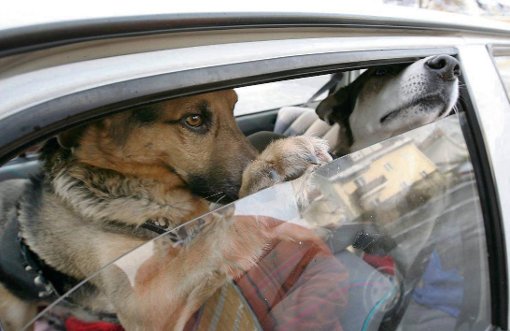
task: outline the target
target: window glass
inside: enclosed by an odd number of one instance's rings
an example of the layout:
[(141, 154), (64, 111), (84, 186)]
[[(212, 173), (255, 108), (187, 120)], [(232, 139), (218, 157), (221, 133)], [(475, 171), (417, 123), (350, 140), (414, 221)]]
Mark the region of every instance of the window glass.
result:
[[(304, 104), (310, 100), (314, 94), (330, 80), (330, 75), (317, 76), (269, 83), (238, 88), (235, 89), (238, 95), (239, 99), (234, 111), (234, 116), (244, 115), (252, 113), (275, 109), (279, 108), (283, 106), (298, 105)], [(313, 99), (318, 100), (325, 97), (326, 92)]]
[(496, 56), (495, 59), (496, 66), (498, 70), (506, 91), (508, 96), (509, 94), (510, 96), (510, 56)]
[[(115, 277), (117, 286), (108, 290), (114, 305), (135, 316), (144, 316), (154, 321), (166, 321), (173, 294), (193, 298), (199, 295), (209, 297), (187, 323), (187, 328), (201, 330), (272, 330), (484, 330), (490, 325), (489, 277), (483, 219), (472, 166), (458, 116), (454, 115), (340, 158), (310, 174), (293, 181), (274, 186), (216, 210), (173, 231), (173, 235), (165, 234), (115, 261), (87, 282), (89, 289), (106, 277)], [(250, 235), (256, 236), (262, 225), (277, 238), (265, 250), (254, 266), (246, 272), (234, 273), (229, 281), (214, 283), (214, 278), (225, 265), (234, 268), (230, 260), (212, 259), (203, 264), (190, 260), (178, 267), (191, 276), (178, 283), (172, 282), (172, 254), (177, 254), (175, 238), (183, 237), (186, 249), (199, 255), (205, 250), (214, 250), (226, 243), (232, 243), (231, 258), (239, 262), (249, 255), (249, 244), (237, 242), (242, 233), (231, 229), (250, 229)], [(39, 315), (37, 326), (71, 320), (66, 311), (50, 307)], [(61, 298), (71, 302), (81, 294), (78, 290)], [(300, 240), (284, 240), (284, 233), (292, 233)], [(193, 280), (192, 272), (200, 271), (203, 277)], [(106, 317), (109, 309), (103, 308)]]

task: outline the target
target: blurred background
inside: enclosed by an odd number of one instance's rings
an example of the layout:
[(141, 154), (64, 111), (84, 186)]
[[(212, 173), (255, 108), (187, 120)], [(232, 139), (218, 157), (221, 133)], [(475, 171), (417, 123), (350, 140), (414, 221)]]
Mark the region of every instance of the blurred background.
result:
[(510, 0), (376, 0), (375, 2), (382, 4), (387, 4), (418, 8), (422, 8), (442, 11), (459, 13), (464, 14), (480, 16), (490, 16), (491, 18), (500, 19), (504, 21), (510, 22)]

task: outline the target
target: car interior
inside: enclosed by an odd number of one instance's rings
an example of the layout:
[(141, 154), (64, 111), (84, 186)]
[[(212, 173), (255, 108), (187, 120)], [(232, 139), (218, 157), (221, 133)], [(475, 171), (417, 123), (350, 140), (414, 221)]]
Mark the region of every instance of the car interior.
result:
[[(447, 318), (437, 317), (440, 322), (427, 323), (424, 326), (408, 317), (424, 313), (411, 304), (414, 289), (421, 280), (426, 269), (422, 259), (428, 259), (434, 250), (433, 244), (423, 246), (414, 256), (418, 263), (403, 257), (412, 254), (397, 246), (405, 246), (394, 241), (397, 236), (404, 237), (423, 236), (422, 230), (416, 229), (403, 230), (398, 235), (394, 232), (390, 236), (376, 226), (362, 224), (358, 221), (345, 226), (330, 239), (330, 244), (338, 258), (345, 263), (350, 271), (355, 271), (354, 279), (365, 281), (364, 294), (372, 284), (378, 284), (373, 291), (378, 293), (368, 305), (358, 302), (364, 296), (354, 290), (350, 290), (350, 301), (342, 320), (342, 325), (348, 330), (385, 330), (426, 329), (432, 326), (441, 329), (461, 329), (471, 322), (461, 321), (453, 321)], [(324, 97), (355, 80), (365, 69), (334, 73), (304, 104), (284, 106), (280, 108), (238, 117), (238, 122), (246, 136), (265, 129), (284, 136), (303, 135), (313, 135), (327, 140), (332, 145), (338, 137), (338, 126), (326, 123), (316, 114), (315, 109), (321, 100), (318, 96)], [(475, 271), (464, 274), (465, 293), (470, 297), (485, 298), (479, 301), (474, 300), (464, 306), (462, 318), (469, 316), (482, 326), (484, 321), (479, 316), (489, 316), (487, 311), (480, 313), (484, 308), (482, 302), (486, 297), (487, 288), (479, 285), (487, 282), (486, 278)], [(463, 200), (456, 196), (464, 193), (459, 190), (450, 192), (449, 197), (462, 204), (453, 209), (441, 212), (437, 215), (431, 215), (423, 224), (433, 224), (430, 233), (439, 234), (441, 224), (448, 224), (448, 220), (457, 219), (459, 211), (475, 214), (479, 214), (479, 202), (476, 196), (462, 196)], [(361, 263), (350, 254), (362, 245), (368, 246), (361, 249), (366, 253), (373, 249), (384, 255), (398, 256), (402, 266), (397, 264), (394, 270), (390, 271), (380, 268), (375, 280), (370, 278), (374, 274), (366, 270), (373, 270), (374, 265)], [(484, 254), (475, 246), (466, 245), (466, 251), (461, 254), (467, 270), (483, 264)], [(461, 97), (455, 107), (456, 114), (462, 117), (469, 106), (469, 98), (465, 90), (461, 90)], [(426, 207), (417, 207), (400, 218), (395, 224), (416, 218), (419, 213), (426, 213)], [(469, 233), (484, 231), (479, 228), (460, 231), (457, 238), (451, 240), (465, 243), (467, 238), (474, 240)], [(471, 264), (467, 259), (476, 256), (477, 263)], [(404, 275), (397, 277), (393, 273), (399, 269)], [(483, 239), (479, 238), (478, 244), (483, 246)], [(359, 240), (371, 242), (359, 244)], [(341, 158), (348, 160), (349, 155)], [(392, 231), (401, 231), (393, 227)], [(360, 233), (367, 237), (360, 237)], [(373, 243), (375, 247), (369, 248)]]
[[(467, 91), (461, 88), (461, 96), (452, 114), (444, 119), (339, 158), (318, 171), (314, 180), (323, 184), (310, 199), (312, 207), (299, 211), (304, 216), (315, 213), (309, 208), (347, 208), (350, 214), (337, 214), (328, 226), (328, 236), (325, 240), (335, 257), (348, 271), (348, 281), (343, 290), (349, 298), (338, 319), (343, 330), (476, 330), (490, 323), (490, 303), (483, 217), (470, 153), (469, 138), (465, 112), (470, 106)], [(320, 137), (333, 144), (338, 136), (338, 125), (330, 125), (319, 118), (315, 111), (321, 100), (355, 80), (367, 68), (357, 68), (352, 70), (324, 74), (302, 90), (297, 89), (295, 80), (282, 80), (275, 88), (287, 84), (300, 101), (283, 105), (275, 101), (276, 106), (257, 109), (245, 112), (236, 108), (237, 122), (243, 133), (247, 136), (264, 131), (286, 136), (307, 135)], [(0, 181), (35, 176), (40, 169), (36, 145), (0, 168)], [(242, 107), (243, 94), (266, 88), (258, 98), (268, 98), (267, 90), (271, 83), (264, 83), (259, 85), (236, 88), (240, 100), (237, 107)], [(53, 319), (61, 313), (52, 305), (40, 317), (37, 323)], [(304, 85), (314, 76), (294, 79)], [(262, 325), (257, 323), (255, 314), (251, 311), (256, 329), (263, 329)], [(243, 299), (245, 306), (250, 307), (249, 301)], [(406, 181), (401, 178), (415, 178)]]

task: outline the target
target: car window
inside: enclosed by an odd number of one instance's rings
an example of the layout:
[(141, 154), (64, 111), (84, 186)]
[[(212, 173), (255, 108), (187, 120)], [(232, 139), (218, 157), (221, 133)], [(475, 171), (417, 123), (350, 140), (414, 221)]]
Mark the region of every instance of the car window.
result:
[[(115, 304), (124, 304), (127, 298), (140, 302), (154, 302), (150, 312), (133, 310), (133, 314), (146, 314), (155, 319), (163, 317), (177, 285), (192, 292), (200, 284), (211, 284), (212, 290), (201, 292), (209, 298), (186, 324), (189, 328), (217, 330), (229, 329), (246, 330), (276, 329), (303, 330), (317, 329), (332, 330), (484, 330), (490, 325), (490, 293), (484, 225), (473, 167), (462, 130), (463, 116), (461, 112), (344, 156), (294, 181), (277, 185), (220, 208), (198, 219), (193, 220), (123, 256), (89, 278), (87, 282), (60, 299), (70, 303), (86, 285), (93, 289), (105, 277), (115, 277), (124, 287), (123, 293), (117, 288), (107, 289)], [(221, 240), (235, 240), (225, 235), (234, 223), (241, 228), (264, 223), (278, 234), (254, 265), (247, 272), (233, 273), (228, 282), (216, 288), (212, 285), (215, 273), (205, 273), (200, 280), (188, 279), (182, 285), (164, 281), (172, 273), (170, 258), (176, 252), (173, 248), (184, 243), (191, 250), (214, 249), (207, 234), (214, 230)], [(38, 316), (36, 323), (38, 327), (51, 323), (71, 323), (76, 319), (60, 307), (52, 305)], [(221, 270), (232, 261), (210, 259), (205, 265), (191, 261), (178, 267), (188, 271)], [(233, 254), (241, 260), (248, 248), (246, 244), (232, 247)], [(284, 240), (284, 233), (293, 233), (299, 240)], [(154, 278), (155, 270), (167, 270)]]
[(510, 96), (510, 56), (496, 56), (494, 59), (499, 73), (507, 94), (508, 95)]
[[(283, 106), (300, 105), (305, 103), (323, 86), (330, 80), (330, 75), (317, 76), (269, 83), (236, 88), (239, 99), (234, 111), (234, 116), (244, 115), (268, 110), (277, 109)], [(325, 97), (326, 93), (320, 95), (315, 99), (318, 100)]]

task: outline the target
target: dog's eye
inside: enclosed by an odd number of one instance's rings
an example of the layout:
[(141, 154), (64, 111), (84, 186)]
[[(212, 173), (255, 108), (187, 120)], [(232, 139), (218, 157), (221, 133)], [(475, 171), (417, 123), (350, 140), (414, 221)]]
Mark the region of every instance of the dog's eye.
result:
[(374, 74), (376, 76), (383, 76), (387, 74), (388, 73), (388, 69), (384, 68), (380, 68), (376, 70)]
[(192, 114), (194, 115), (190, 115), (185, 118), (185, 122), (188, 126), (196, 128), (196, 127), (200, 127), (203, 123), (204, 122), (202, 116), (197, 114)]

